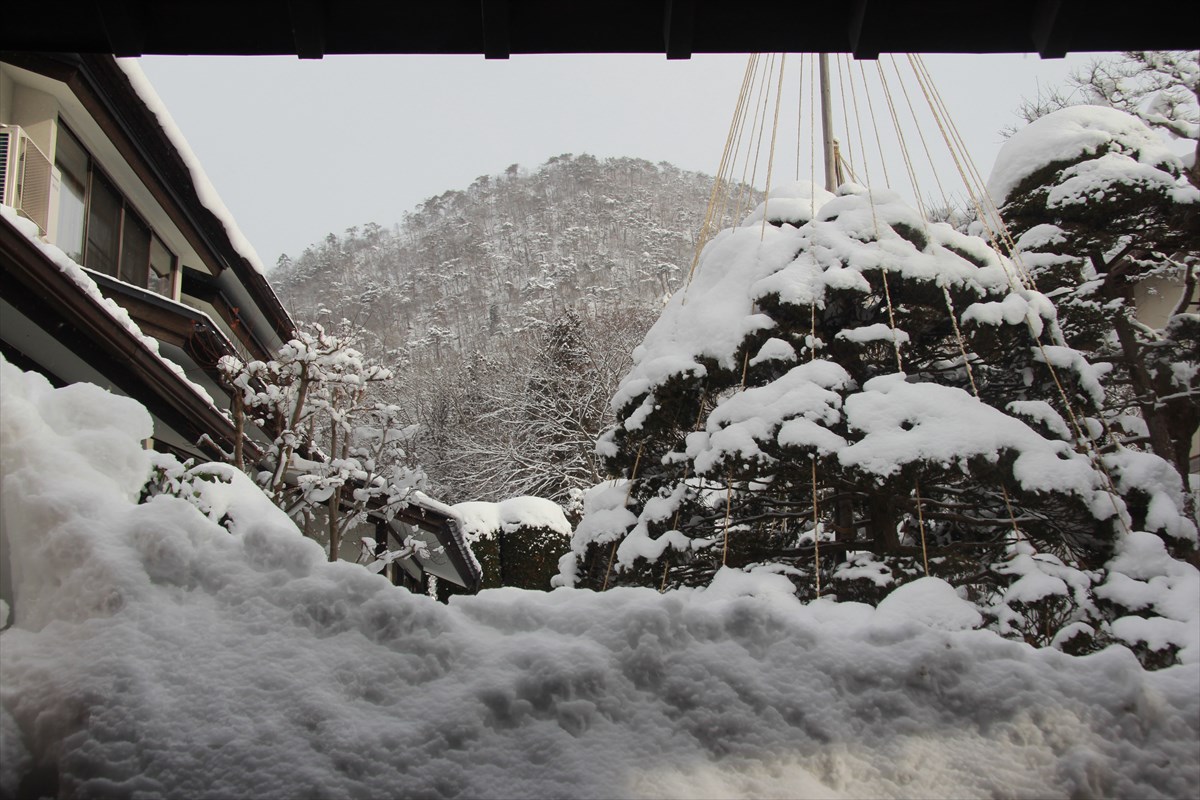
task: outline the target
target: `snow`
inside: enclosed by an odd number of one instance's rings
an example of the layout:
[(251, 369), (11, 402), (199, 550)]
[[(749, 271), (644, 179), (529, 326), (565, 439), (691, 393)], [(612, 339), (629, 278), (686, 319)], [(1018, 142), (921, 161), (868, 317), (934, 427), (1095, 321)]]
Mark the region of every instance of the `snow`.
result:
[(1179, 514), (1176, 509), (1185, 507), (1185, 488), (1179, 474), (1166, 462), (1148, 453), (1127, 448), (1122, 448), (1103, 456), (1104, 464), (1112, 475), (1118, 490), (1123, 493), (1139, 492), (1149, 498), (1145, 527), (1151, 531), (1160, 531), (1172, 537), (1194, 543), (1198, 542), (1197, 526), (1195, 522)]
[(808, 181), (796, 181), (772, 188), (766, 201), (758, 205), (740, 224), (744, 227), (760, 225), (765, 215), (769, 223), (774, 224), (786, 223), (797, 227), (815, 218), (822, 207), (829, 201), (834, 199), (834, 194)]
[(1063, 440), (1070, 440), (1072, 435), (1069, 427), (1061, 415), (1048, 402), (1040, 400), (1017, 400), (1007, 404), (1006, 409), (1012, 414), (1030, 419), (1044, 426), (1052, 434)]
[(969, 630), (982, 625), (983, 618), (972, 604), (960, 597), (952, 586), (939, 578), (924, 577), (903, 585), (884, 598), (876, 609), (881, 616), (911, 621), (939, 630), (952, 631)]
[[(1182, 166), (1178, 158), (1149, 127), (1133, 116), (1109, 107), (1080, 105), (1065, 108), (1039, 118), (1014, 134), (1001, 148), (987, 183), (987, 191), (997, 207), (1003, 206), (1015, 188), (1042, 168), (1055, 163), (1068, 163), (1109, 151), (1125, 158), (1108, 162), (1099, 170), (1142, 173), (1137, 164), (1152, 168), (1166, 165), (1173, 166), (1177, 173)], [(1074, 188), (1083, 189), (1085, 185), (1081, 182)]]
[(850, 377), (840, 365), (823, 360), (814, 360), (793, 368), (777, 380), (760, 387), (752, 387), (722, 400), (709, 416), (706, 434), (688, 439), (688, 455), (693, 458), (696, 474), (709, 474), (728, 458), (733, 457), (751, 461), (761, 455), (757, 442), (777, 435), (781, 444), (796, 446), (811, 445), (823, 453), (833, 451), (845, 445), (844, 439), (828, 429), (840, 418), (841, 396), (836, 392), (852, 384)]
[[(843, 186), (839, 197), (820, 197), (816, 218), (797, 227), (754, 224), (753, 214), (743, 226), (720, 232), (703, 248), (693, 280), (675, 294), (633, 355), (634, 365), (619, 386), (611, 405), (618, 411), (676, 376), (705, 377), (710, 362), (729, 370), (742, 368), (736, 353), (748, 335), (774, 327), (772, 319), (758, 312), (758, 302), (770, 296), (802, 309), (823, 308), (827, 292), (847, 291), (867, 294), (872, 290), (863, 272), (884, 269), (898, 277), (965, 289), (981, 298), (1016, 287), (1016, 267), (977, 238), (962, 234), (943, 223), (928, 223), (892, 191)], [(1036, 292), (1021, 292), (1022, 310), (1040, 332), (1043, 319), (1053, 320), (1053, 306)], [(627, 430), (637, 430), (653, 410), (652, 401), (621, 421)], [(885, 333), (872, 329), (859, 334), (883, 337)], [(780, 190), (803, 194), (805, 187)], [(767, 213), (774, 216), (774, 200)], [(894, 334), (903, 341), (904, 332)]]
[(768, 361), (794, 362), (798, 359), (795, 350), (789, 342), (773, 337), (765, 342), (754, 357), (749, 360), (749, 365), (753, 366)]
[(836, 338), (857, 343), (866, 343), (878, 341), (893, 342), (897, 344), (905, 344), (911, 339), (905, 331), (891, 328), (886, 323), (876, 323), (871, 325), (850, 329), (843, 329), (836, 334)]
[(835, 569), (834, 576), (835, 582), (848, 582), (860, 580), (868, 581), (877, 587), (886, 587), (894, 582), (891, 570), (885, 563), (876, 559), (873, 553), (865, 551), (857, 553), (848, 553), (845, 560)]
[(256, 251), (235, 222), (232, 214), (221, 199), (186, 139), (141, 68), (136, 59), (119, 58), (115, 61), (124, 72), (136, 94), (157, 119), (164, 133), (187, 167), (201, 204), (211, 212), (224, 228), (236, 252), (257, 272), (265, 274), (265, 269)]
[(1051, 209), (1102, 201), (1107, 193), (1116, 191), (1155, 192), (1170, 195), (1177, 203), (1194, 203), (1200, 200), (1200, 191), (1181, 182), (1157, 166), (1142, 163), (1122, 153), (1107, 153), (1102, 156), (1069, 167), (1062, 172), (1061, 181), (1051, 189), (1047, 197), (1046, 206)]
[(1093, 503), (1108, 495), (1087, 456), (1074, 451), (1067, 441), (1045, 438), (1024, 423), (987, 404), (961, 389), (928, 383), (907, 383), (902, 373), (877, 377), (864, 385), (863, 391), (846, 398), (845, 411), (848, 424), (864, 436), (836, 454), (840, 462), (883, 477), (895, 474), (906, 464), (917, 462), (940, 464), (964, 464), (972, 458), (982, 457), (995, 462), (1005, 450), (1017, 452), (1012, 473), (1025, 490), (1037, 492), (1053, 491), (1076, 494)]
[(1028, 290), (1018, 290), (1008, 294), (1002, 301), (973, 303), (964, 310), (961, 317), (963, 323), (970, 322), (995, 326), (1000, 324), (1015, 325), (1026, 322), (1035, 337), (1040, 337), (1044, 326), (1044, 319), (1054, 320), (1055, 316), (1053, 305), (1041, 294)]
[(572, 528), (561, 507), (556, 503), (548, 499), (530, 496), (521, 496), (494, 503), (478, 501), (456, 504), (451, 507), (461, 521), (462, 531), (469, 543), (484, 539), (492, 539), (500, 533), (510, 533), (520, 528), (537, 529), (546, 529), (566, 537), (571, 536)]
[(1060, 369), (1067, 369), (1073, 371), (1079, 380), (1081, 389), (1088, 394), (1094, 404), (1098, 406), (1103, 404), (1105, 393), (1100, 379), (1111, 369), (1111, 365), (1100, 363), (1090, 364), (1079, 351), (1060, 345), (1043, 345), (1033, 351), (1034, 360), (1042, 361)]
[[(250, 497), (233, 472), (212, 484), (210, 503), (239, 517), (230, 533), (187, 501), (164, 495), (136, 503), (153, 458), (139, 447), (150, 417), (133, 402), (84, 385), (59, 390), (0, 361), (0, 507), (16, 585), (14, 626), (0, 634), (0, 790), (10, 797), (35, 764), (57, 776), (60, 796), (728, 797), (1184, 797), (1195, 791), (1200, 733), (1200, 663), (1148, 672), (1120, 645), (1081, 659), (980, 631), (953, 589), (933, 578), (909, 584), (875, 609), (856, 603), (799, 603), (780, 574), (722, 570), (709, 588), (667, 592), (624, 588), (607, 592), (492, 590), (442, 606), (346, 562), (332, 563), (285, 518)], [(1163, 576), (1165, 553), (1146, 536), (1130, 538), (1120, 557), (1127, 581)], [(1188, 573), (1175, 561), (1176, 587), (1153, 584), (1145, 600), (1183, 610)], [(615, 482), (597, 490), (589, 502), (619, 507), (625, 487)], [(1154, 636), (1147, 624), (1139, 627), (1128, 636)]]

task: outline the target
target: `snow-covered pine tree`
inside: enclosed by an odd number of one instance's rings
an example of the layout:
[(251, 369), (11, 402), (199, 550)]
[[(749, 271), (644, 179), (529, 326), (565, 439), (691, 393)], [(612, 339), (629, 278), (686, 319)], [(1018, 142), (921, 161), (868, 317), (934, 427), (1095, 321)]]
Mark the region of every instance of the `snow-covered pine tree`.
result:
[[(618, 423), (597, 444), (612, 473), (625, 478), (592, 491), (559, 581), (601, 589), (621, 584), (704, 585), (721, 566), (766, 565), (792, 576), (802, 596), (834, 592), (841, 598), (877, 599), (907, 577), (927, 571), (973, 591), (982, 606), (1005, 602), (1005, 590), (1030, 572), (1010, 565), (1016, 555), (1048, 554), (1036, 567), (1061, 564), (1091, 586), (1125, 530), (1162, 528), (1194, 539), (1195, 531), (1175, 510), (1182, 501), (1180, 483), (1160, 480), (1171, 468), (1150, 454), (1114, 479), (1106, 432), (1092, 417), (1105, 399), (1097, 370), (1060, 339), (1051, 301), (1022, 285), (1018, 267), (979, 239), (925, 220), (892, 193), (845, 185), (836, 198), (803, 182), (777, 191), (737, 228), (721, 232), (704, 250), (692, 283), (676, 294), (635, 355), (635, 362), (613, 401)], [(1058, 627), (1087, 614), (1079, 606), (1059, 577), (1072, 607)], [(1039, 597), (1008, 597), (1020, 609)]]
[[(1028, 123), (1057, 110), (1076, 105), (1094, 105), (1114, 108), (1136, 117), (1148, 126), (1174, 140), (1186, 143), (1190, 152), (1186, 174), (1192, 185), (1200, 187), (1200, 118), (1200, 51), (1127, 51), (1119, 54), (1108, 54), (1091, 62), (1086, 68), (1073, 71), (1067, 81), (1070, 91), (1052, 89), (1022, 103), (1016, 113)], [(1004, 130), (1005, 135), (1015, 133), (1018, 127)]]
[(1054, 299), (1066, 343), (1084, 352), (1093, 363), (1109, 365), (1107, 417), (1131, 445), (1143, 446), (1172, 463), (1185, 481), (1200, 419), (1200, 319), (1195, 312), (1197, 268), (1200, 264), (1200, 190), (1189, 183), (1183, 163), (1143, 121), (1116, 109), (1097, 106), (1072, 106), (1041, 117), (1011, 137), (999, 154), (988, 188), (1015, 240), (1015, 259), (1027, 268), (1039, 289)]

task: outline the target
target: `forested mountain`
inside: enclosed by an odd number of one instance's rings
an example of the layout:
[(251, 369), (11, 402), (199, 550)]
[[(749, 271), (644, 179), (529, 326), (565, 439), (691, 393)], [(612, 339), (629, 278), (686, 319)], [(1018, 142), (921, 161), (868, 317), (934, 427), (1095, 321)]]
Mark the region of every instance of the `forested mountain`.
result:
[(445, 347), (463, 353), (488, 349), (489, 338), (546, 324), (565, 308), (655, 304), (674, 287), (689, 265), (711, 186), (711, 178), (668, 165), (627, 158), (599, 160), (590, 156), (562, 155), (529, 174), (512, 164), (502, 175), (479, 177), (470, 187), (428, 199), (390, 229), (373, 223), (348, 229), (341, 237), (331, 233), (294, 260), (284, 256), (271, 276), (274, 286), (299, 320), (315, 319), (321, 306), (377, 334), (384, 348), (417, 356), (427, 345), (438, 358)]
[(412, 449), (445, 500), (494, 500), (528, 492), (566, 502), (572, 490), (600, 480), (591, 447), (606, 420), (608, 401), (636, 346), (668, 295), (686, 279), (712, 187), (711, 177), (637, 159), (562, 155), (528, 173), (514, 164), (501, 175), (479, 177), (469, 188), (428, 199), (389, 229), (373, 223), (328, 236), (294, 260), (282, 256), (270, 279), (298, 322), (347, 319), (364, 331), (364, 349), (400, 374), (397, 402), (422, 429)]

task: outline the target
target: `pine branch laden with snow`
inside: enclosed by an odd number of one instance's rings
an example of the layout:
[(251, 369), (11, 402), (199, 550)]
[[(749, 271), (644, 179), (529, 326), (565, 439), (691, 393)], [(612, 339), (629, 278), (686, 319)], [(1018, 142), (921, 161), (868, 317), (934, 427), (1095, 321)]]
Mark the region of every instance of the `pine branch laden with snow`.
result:
[(1164, 131), (1171, 137), (1194, 142), (1191, 165), (1187, 174), (1193, 186), (1200, 188), (1200, 164), (1196, 161), (1200, 153), (1200, 51), (1131, 51), (1122, 54), (1121, 59), (1096, 60), (1085, 70), (1074, 75), (1072, 80), (1083, 92), (1090, 103), (1108, 106), (1137, 117), (1148, 126)]
[[(1105, 106), (1135, 117), (1147, 126), (1163, 133), (1171, 139), (1191, 143), (1185, 174), (1193, 186), (1200, 188), (1200, 57), (1200, 51), (1131, 51), (1096, 59), (1085, 68), (1072, 72), (1068, 80), (1069, 88), (1054, 88), (1022, 103), (1016, 112), (1027, 124), (1063, 108), (1081, 105)], [(1017, 127), (1003, 131), (1008, 137), (1016, 132)]]
[[(1126, 438), (1130, 446), (1145, 447), (1173, 464), (1183, 480), (1189, 473), (1192, 442), (1200, 424), (1200, 318), (1195, 312), (1197, 270), (1200, 266), (1200, 190), (1188, 181), (1182, 161), (1142, 121), (1119, 110), (1094, 106), (1074, 106), (1043, 117), (1012, 137), (1000, 152), (988, 186), (1015, 240), (1014, 259), (1027, 268), (1040, 289), (1055, 299), (1065, 340), (1095, 362), (1110, 365), (1106, 416), (1113, 421), (1132, 415), (1140, 415), (1144, 432)], [(1151, 303), (1163, 304), (1177, 295), (1160, 313), (1154, 329), (1142, 321)]]
[[(692, 285), (678, 292), (634, 355), (634, 365), (613, 400), (618, 422), (597, 444), (612, 471), (628, 481), (593, 493), (563, 565), (563, 581), (588, 586), (705, 584), (722, 564), (740, 567), (767, 563), (793, 577), (802, 596), (815, 591), (814, 545), (821, 547), (821, 584), (839, 595), (876, 599), (925, 568), (960, 585), (986, 608), (1016, 573), (994, 567), (1012, 560), (1018, 541), (1085, 570), (1103, 570), (1126, 528), (1154, 530), (1191, 545), (1196, 528), (1179, 515), (1184, 489), (1172, 472), (1127, 464), (1119, 452), (1100, 459), (1111, 443), (1095, 415), (1105, 399), (1100, 379), (1105, 370), (1062, 342), (1050, 300), (1021, 286), (1017, 266), (978, 239), (926, 221), (891, 193), (844, 186), (836, 198), (825, 198), (803, 185), (782, 190), (795, 197), (808, 193), (814, 213), (798, 227), (760, 211), (743, 226), (722, 232), (706, 247)], [(867, 553), (881, 569), (848, 570)]]

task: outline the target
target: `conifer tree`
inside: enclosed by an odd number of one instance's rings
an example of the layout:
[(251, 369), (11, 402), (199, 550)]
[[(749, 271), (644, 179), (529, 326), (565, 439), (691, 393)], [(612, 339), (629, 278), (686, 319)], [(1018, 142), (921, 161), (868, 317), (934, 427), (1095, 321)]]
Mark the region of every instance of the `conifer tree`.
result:
[(1086, 353), (1091, 361), (1112, 367), (1106, 381), (1110, 425), (1130, 430), (1125, 443), (1144, 447), (1172, 463), (1185, 480), (1194, 438), (1200, 425), (1200, 320), (1196, 313), (1196, 272), (1200, 264), (1200, 191), (1190, 183), (1181, 160), (1141, 120), (1116, 109), (1094, 106), (1073, 106), (1042, 117), (1012, 136), (1000, 153), (988, 188), (1014, 239), (1014, 258), (1026, 267), (1039, 288), (1054, 297), (1066, 342)]
[[(597, 445), (618, 481), (591, 493), (560, 581), (599, 589), (619, 585), (704, 585), (720, 567), (764, 566), (791, 575), (801, 594), (876, 600), (904, 579), (930, 573), (964, 587), (1000, 621), (1023, 634), (1041, 622), (1017, 612), (1040, 598), (1005, 593), (1033, 570), (1057, 570), (1089, 585), (1116, 551), (1122, 531), (1150, 529), (1193, 540), (1196, 530), (1175, 511), (1182, 500), (1182, 484), (1163, 461), (1143, 453), (1108, 452), (1107, 434), (1095, 417), (1105, 397), (1097, 369), (1061, 339), (1052, 302), (1024, 284), (1019, 267), (982, 240), (925, 220), (891, 193), (845, 185), (836, 197), (802, 182), (777, 192), (738, 228), (722, 232), (704, 249), (693, 281), (674, 297), (635, 355), (635, 362), (613, 401), (617, 422)], [(1093, 598), (1065, 591), (1068, 609), (1041, 634), (1047, 636), (1094, 611)]]

